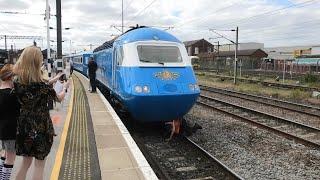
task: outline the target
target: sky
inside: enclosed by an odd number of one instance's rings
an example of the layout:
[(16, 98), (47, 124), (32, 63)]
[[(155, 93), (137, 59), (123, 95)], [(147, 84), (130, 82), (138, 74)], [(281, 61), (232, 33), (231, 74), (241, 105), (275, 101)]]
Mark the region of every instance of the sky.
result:
[[(219, 37), (216, 32), (231, 40), (235, 41), (235, 32), (230, 30), (239, 27), (239, 43), (252, 42), (264, 43), (265, 47), (291, 46), (302, 45), (315, 45), (320, 44), (320, 0), (206, 0), (123, 0), (124, 6), (124, 22), (125, 30), (137, 24), (141, 25), (152, 26), (161, 29), (165, 29), (182, 41), (186, 41), (204, 38), (213, 43), (220, 40), (220, 44), (231, 43), (227, 39)], [(91, 43), (93, 48), (121, 33), (121, 0), (62, 0), (62, 28), (69, 28), (71, 29), (62, 31), (63, 47), (63, 54), (76, 51), (89, 50)], [(46, 4), (46, 0), (0, 0), (0, 35), (18, 35), (39, 36), (43, 37), (43, 40), (37, 40), (38, 46), (44, 49), (46, 48), (46, 23), (44, 19), (44, 15)], [(31, 45), (34, 40), (10, 40), (6, 42), (18, 49)], [(49, 0), (51, 11), (50, 26), (56, 28), (56, 2), (53, 0)], [(56, 29), (50, 31), (51, 40), (56, 41)], [(4, 39), (0, 39), (0, 49), (4, 49)], [(3, 12), (17, 12), (26, 14), (9, 14)], [(51, 47), (56, 49), (56, 42), (51, 42)]]

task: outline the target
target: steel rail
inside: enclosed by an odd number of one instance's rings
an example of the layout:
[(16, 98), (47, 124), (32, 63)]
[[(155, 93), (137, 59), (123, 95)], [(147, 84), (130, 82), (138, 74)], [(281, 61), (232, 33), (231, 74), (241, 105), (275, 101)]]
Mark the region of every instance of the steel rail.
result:
[[(292, 102), (265, 97), (256, 95), (239, 92), (230, 90), (213, 87), (202, 85), (200, 85), (201, 89), (202, 90), (211, 92), (218, 93), (238, 98), (255, 102), (258, 102), (262, 104), (268, 105), (279, 108), (286, 109), (292, 111), (301, 113), (320, 118), (320, 108), (303, 104), (300, 104)], [(312, 110), (319, 111), (319, 114), (312, 112), (299, 109), (297, 108), (305, 108), (309, 110)], [(282, 103), (283, 105), (274, 104), (270, 102), (263, 101), (263, 100), (267, 100), (272, 101), (275, 103)], [(292, 105), (298, 107), (296, 108), (291, 108), (284, 105)], [(258, 99), (253, 99), (247, 98), (249, 97), (253, 98), (257, 98)], [(243, 96), (247, 96), (247, 97), (243, 97)]]
[(158, 162), (151, 154), (148, 150), (145, 145), (141, 139), (138, 135), (132, 134), (132, 136), (137, 144), (139, 148), (148, 161), (148, 163), (150, 163), (153, 168), (153, 169), (157, 175), (159, 179), (168, 180), (170, 180), (171, 179), (169, 174), (164, 170)]
[[(281, 88), (285, 88), (287, 89), (289, 88), (302, 89), (310, 91), (320, 91), (320, 88), (304, 86), (289, 84), (284, 84), (271, 82), (256, 80), (250, 79), (238, 78), (239, 81), (247, 82), (252, 83), (260, 83), (267, 86), (272, 86)], [(210, 76), (220, 78), (225, 78), (230, 80), (234, 78), (230, 76), (213, 75), (215, 74), (208, 74), (208, 76)]]
[(320, 129), (318, 128), (307, 125), (297, 122), (284, 118), (280, 117), (264, 112), (260, 111), (250, 108), (245, 107), (231, 103), (222, 101), (218, 99), (211, 97), (203, 95), (200, 95), (201, 98), (203, 98), (211, 100), (216, 101), (223, 104), (235, 107), (249, 111), (254, 112), (254, 113), (269, 117), (269, 118), (273, 118), (290, 124), (294, 124), (295, 126), (299, 126), (300, 128), (307, 129), (320, 132)]
[[(224, 179), (231, 179), (242, 180), (243, 178), (237, 174), (216, 158), (200, 146), (186, 136), (181, 136), (181, 142), (193, 147), (191, 151), (199, 151), (202, 155), (207, 157), (209, 161), (217, 166), (221, 171), (224, 175)], [(143, 154), (148, 160), (148, 161), (154, 169), (156, 173), (160, 179), (172, 179), (172, 177), (169, 172), (168, 170), (164, 169), (160, 162), (155, 158), (153, 156), (151, 152), (147, 148), (143, 139), (144, 138), (139, 135), (135, 134), (131, 136), (133, 136), (136, 142), (141, 150)], [(167, 142), (162, 142), (165, 143)], [(181, 155), (184, 156), (186, 155)]]
[(303, 144), (307, 146), (314, 147), (319, 149), (320, 148), (320, 144), (316, 143), (300, 137), (293, 135), (281, 130), (275, 128), (256, 121), (233, 113), (226, 110), (220, 109), (222, 108), (215, 107), (211, 105), (204, 102), (198, 101), (197, 102), (197, 103), (202, 105), (219, 111), (225, 114), (227, 114), (233, 117), (242, 121), (253, 125), (258, 127), (262, 129), (264, 129), (282, 136), (288, 139), (293, 140), (299, 143)]
[(189, 138), (185, 136), (184, 135), (185, 140), (194, 146), (209, 157), (210, 158), (218, 164), (219, 164), (221, 168), (225, 170), (225, 171), (229, 173), (229, 178), (232, 178), (242, 180), (243, 178), (236, 173), (231, 169), (224, 164), (219, 160), (211, 154), (208, 152), (203, 148)]

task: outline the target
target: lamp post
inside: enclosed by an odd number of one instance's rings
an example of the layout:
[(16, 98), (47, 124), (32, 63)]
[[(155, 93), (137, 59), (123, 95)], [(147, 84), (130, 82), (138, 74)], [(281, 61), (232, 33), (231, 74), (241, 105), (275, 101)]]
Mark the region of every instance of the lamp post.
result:
[[(55, 30), (57, 29), (50, 26), (49, 29), (54, 30)], [(68, 27), (66, 28), (63, 29), (65, 30), (70, 30), (72, 28)]]
[(286, 61), (287, 60), (283, 59), (283, 85), (285, 80), (286, 64)]
[[(51, 40), (51, 42), (57, 42), (57, 46), (58, 48), (59, 41), (58, 40), (56, 41)], [(49, 27), (50, 30), (57, 30), (57, 29), (53, 27)], [(72, 28), (68, 27), (67, 28), (63, 28), (63, 30), (69, 30)], [(71, 39), (70, 41), (70, 55), (71, 53)], [(61, 57), (62, 55), (62, 45), (61, 47)], [(59, 40), (61, 41), (61, 43), (65, 41), (63, 41)], [(58, 52), (57, 54), (59, 54)]]
[[(236, 47), (235, 48), (234, 69), (234, 84), (238, 83), (237, 82), (237, 62), (238, 46), (238, 35), (239, 29), (238, 27), (235, 29), (227, 30), (223, 30), (209, 29), (209, 31), (211, 31), (220, 36), (217, 38), (223, 38), (229, 41), (234, 44), (235, 44)], [(236, 42), (235, 42), (232, 40), (217, 32), (215, 31), (235, 31), (236, 33)]]
[[(217, 52), (217, 74), (219, 74), (219, 58), (220, 60), (219, 54), (219, 50), (220, 46), (219, 41), (214, 42), (212, 43), (217, 43), (217, 48), (215, 49), (213, 45), (214, 50), (218, 51)], [(209, 38), (209, 40), (214, 39), (216, 38)]]
[(122, 1), (122, 20), (121, 31), (123, 35), (124, 29), (124, 23), (123, 10), (123, 0)]
[[(237, 82), (237, 66), (238, 62), (237, 58), (238, 50), (238, 32), (239, 30), (237, 26), (236, 30), (232, 29), (234, 30), (230, 30), (232, 31), (236, 31), (236, 38), (235, 47), (236, 45), (235, 49), (235, 53), (234, 66), (234, 84), (238, 83)], [(240, 77), (241, 75), (241, 69), (240, 71)]]
[(47, 64), (50, 58), (50, 36), (49, 25), (50, 13), (50, 9), (49, 5), (48, 0), (46, 0), (46, 11), (45, 16), (47, 31), (47, 59), (46, 64)]

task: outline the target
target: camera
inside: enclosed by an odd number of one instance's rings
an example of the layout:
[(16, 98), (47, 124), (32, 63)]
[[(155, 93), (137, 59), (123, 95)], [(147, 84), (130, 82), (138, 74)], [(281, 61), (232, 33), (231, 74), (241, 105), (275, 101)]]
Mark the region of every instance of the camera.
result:
[(64, 82), (67, 81), (66, 75), (64, 74), (62, 74), (59, 78), (59, 80)]

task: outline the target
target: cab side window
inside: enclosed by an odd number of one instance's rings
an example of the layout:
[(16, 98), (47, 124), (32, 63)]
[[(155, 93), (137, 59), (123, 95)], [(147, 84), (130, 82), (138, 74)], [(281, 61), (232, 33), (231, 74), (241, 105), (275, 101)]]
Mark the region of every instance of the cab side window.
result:
[(121, 45), (118, 49), (117, 47), (117, 65), (122, 65), (123, 59), (123, 48)]

